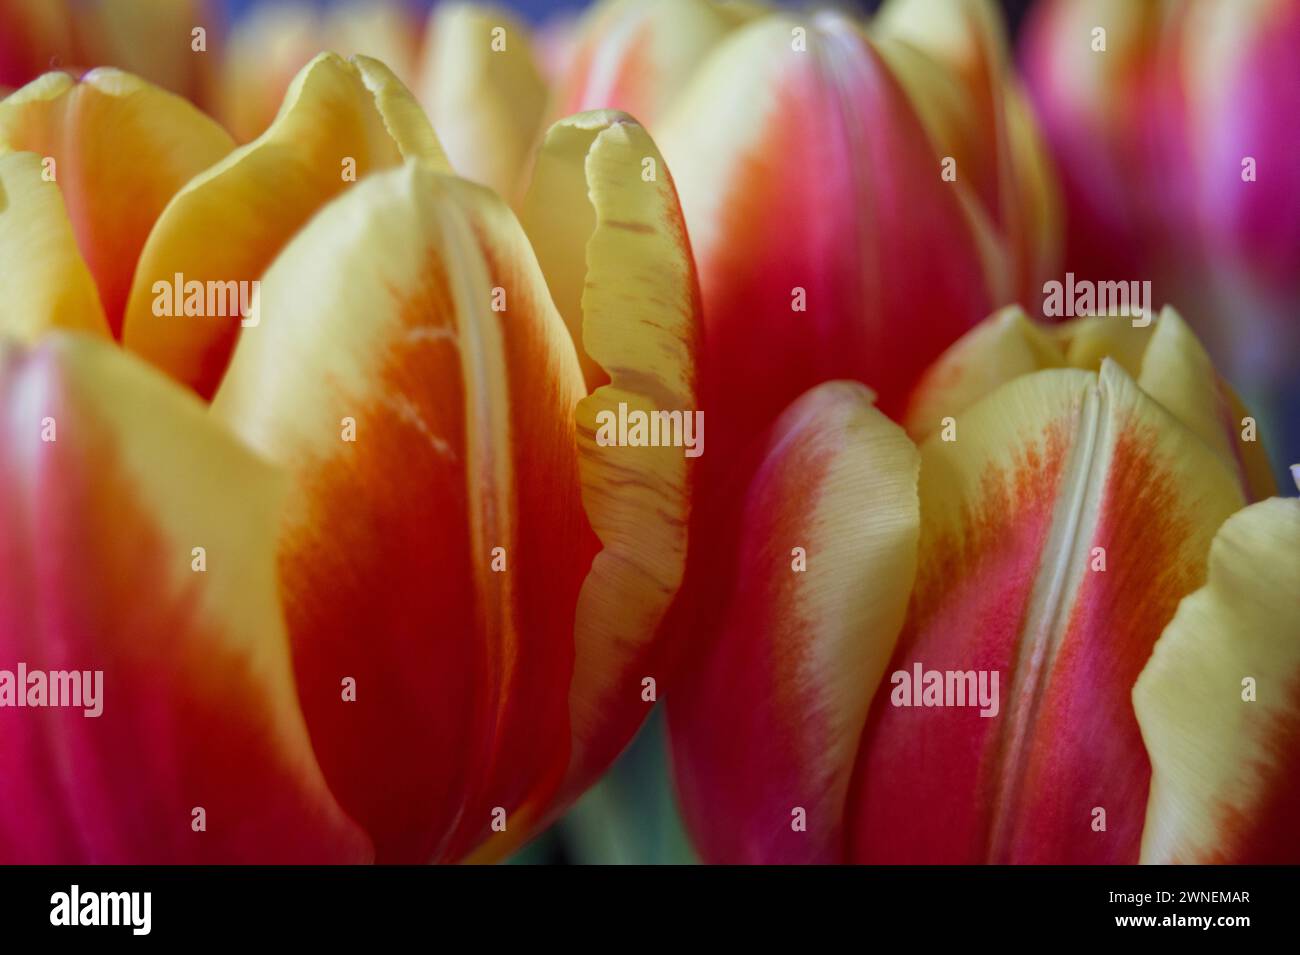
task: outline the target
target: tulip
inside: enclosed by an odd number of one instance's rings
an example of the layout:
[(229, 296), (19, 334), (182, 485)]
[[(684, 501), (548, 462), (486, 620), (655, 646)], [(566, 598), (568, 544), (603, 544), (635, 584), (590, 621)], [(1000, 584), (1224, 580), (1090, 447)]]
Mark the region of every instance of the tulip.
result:
[[(490, 194), (416, 168), (374, 178), (312, 222), (268, 272), (263, 286), (264, 334), (244, 336), (213, 409), (259, 451), (296, 473), (309, 498), (287, 521), (281, 555), (290, 632), (298, 636), (300, 693), (325, 771), (346, 806), (376, 835), (381, 858), (459, 858), (487, 833), (495, 806), (519, 806), (521, 827), (546, 818), (548, 799), (571, 786), (570, 771), (588, 784), (633, 732), (646, 711), (640, 660), (680, 576), (685, 546), (681, 526), (657, 526), (656, 508), (684, 516), (686, 467), (680, 449), (653, 449), (640, 460), (593, 442), (597, 411), (617, 401), (690, 405), (690, 379), (676, 362), (689, 355), (690, 265), (677, 236), (658, 234), (665, 190), (642, 190), (638, 165), (648, 140), (624, 119), (597, 115), (552, 140), (574, 175), (602, 170), (593, 248), (586, 253), (587, 285), (609, 291), (583, 300), (585, 349), (612, 378), (588, 398), (575, 352), (521, 231)], [(340, 707), (337, 681), (342, 673), (371, 688), (374, 711)], [(643, 256), (648, 242), (678, 256), (675, 274)], [(283, 358), (292, 342), (317, 343), (289, 364)], [(348, 419), (359, 429), (356, 449), (339, 437)], [(667, 312), (643, 292), (675, 292)], [(505, 302), (499, 319), (487, 308), (499, 289)], [(589, 769), (589, 747), (613, 750)], [(410, 796), (399, 815), (389, 787)], [(645, 367), (646, 356), (661, 355), (662, 367)], [(468, 726), (450, 714), (478, 713)], [(322, 538), (334, 526), (343, 539)]]
[[(885, 411), (896, 411), (924, 366), (990, 308), (989, 279), (975, 236), (908, 99), (870, 39), (849, 19), (825, 12), (805, 21), (781, 15), (766, 16), (736, 31), (716, 47), (662, 125), (659, 137), (676, 179), (700, 270), (705, 317), (702, 387), (718, 435), (739, 449), (758, 437), (792, 399), (820, 381), (843, 376), (871, 383)], [(762, 380), (758, 394), (739, 385)]]
[[(1285, 0), (1132, 3), (1049, 0), (1027, 22), (1023, 54), (1027, 83), (1061, 174), (1068, 219), (1066, 268), (1091, 279), (1151, 278), (1159, 298), (1180, 301), (1235, 381), (1260, 378), (1266, 387), (1288, 380), (1288, 357), (1296, 351), (1295, 315), (1300, 296), (1295, 235), (1300, 222), (1299, 144), (1294, 122), (1297, 82), (1294, 50), (1300, 39), (1300, 9)], [(1094, 49), (1101, 35), (1104, 30), (1105, 52)]]
[[(1181, 180), (1186, 163), (1168, 161), (1179, 153), (1175, 93), (1168, 81), (1170, 23), (1181, 14), (1177, 4), (1168, 0), (1143, 5), (1107, 0), (1101, 4), (1044, 3), (1026, 23), (1023, 58), (1026, 81), (1059, 171), (1067, 212), (1066, 267), (1089, 280), (1130, 278), (1135, 267), (1145, 279), (1159, 265), (1151, 256), (1183, 256), (1187, 250), (1163, 242), (1161, 223), (1175, 210), (1189, 207)], [(1168, 299), (1172, 291), (1157, 284), (1157, 298)], [(1183, 247), (1184, 241), (1176, 234), (1168, 236)]]
[(1300, 111), (1300, 75), (1294, 51), (1300, 46), (1300, 9), (1293, 3), (1272, 1), (1246, 4), (1215, 3), (1193, 7), (1181, 37), (1184, 52), (1181, 76), (1188, 91), (1188, 139), (1193, 171), (1194, 207), (1206, 257), (1215, 266), (1210, 272), (1216, 306), (1245, 314), (1246, 328), (1236, 325), (1224, 330), (1225, 354), (1241, 366), (1244, 374), (1262, 375), (1286, 387), (1296, 372), (1293, 357), (1300, 347), (1296, 316), (1300, 309), (1300, 252), (1295, 238), (1300, 229), (1300, 136), (1295, 123), (1288, 120)]
[[(1294, 670), (1300, 517), (1296, 501), (1246, 502), (1269, 491), (1267, 462), (1200, 344), (1174, 310), (1168, 310), (1141, 329), (1117, 318), (1086, 318), (1061, 328), (1033, 325), (1020, 310), (1004, 310), (968, 334), (926, 374), (905, 418), (920, 452), (873, 408), (867, 391), (842, 383), (824, 383), (794, 402), (768, 434), (759, 470), (743, 494), (743, 560), (734, 586), (722, 597), (724, 628), (688, 689), (668, 704), (677, 774), (687, 822), (710, 861), (1015, 862), (1060, 863), (1194, 860), (1263, 861), (1295, 855), (1298, 832), (1279, 802), (1291, 767), (1286, 681)], [(1270, 686), (1269, 711), (1254, 712), (1241, 696), (1247, 675)], [(1204, 748), (1188, 722), (1214, 737)]]
[[(650, 136), (626, 114), (591, 112), (561, 121), (544, 137), (521, 223), (495, 193), (451, 175), (442, 149), (413, 97), (379, 61), (321, 55), (300, 72), (272, 126), (242, 148), (189, 104), (118, 70), (41, 77), (0, 105), (0, 242), (3, 333), (14, 338), (0, 362), (4, 436), (21, 451), (0, 464), (12, 516), (0, 525), (0, 641), (33, 666), (102, 668), (106, 717), (65, 728), (66, 717), (16, 718), (0, 832), (0, 858), (48, 861), (443, 861), (496, 858), (528, 839), (596, 779), (641, 724), (669, 673), (661, 624), (682, 577), (693, 474), (681, 447), (604, 447), (596, 423), (613, 408), (695, 408), (699, 290), (673, 183)], [(186, 281), (259, 284), (250, 315), (159, 315), (155, 307), (179, 273)], [(84, 778), (124, 780), (145, 797), (121, 807)], [(85, 600), (65, 601), (70, 576), (84, 583)], [(206, 830), (186, 829), (196, 808), (206, 809)], [(45, 418), (56, 422), (59, 440), (40, 441)], [(57, 176), (43, 178), (43, 155), (56, 159)], [(663, 174), (642, 178), (647, 156)], [(139, 609), (142, 587), (158, 597)]]

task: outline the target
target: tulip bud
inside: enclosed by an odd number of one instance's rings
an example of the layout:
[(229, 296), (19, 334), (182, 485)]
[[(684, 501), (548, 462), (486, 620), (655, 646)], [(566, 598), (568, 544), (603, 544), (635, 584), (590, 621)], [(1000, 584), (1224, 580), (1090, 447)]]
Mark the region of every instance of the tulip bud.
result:
[(1197, 211), (1207, 259), (1212, 264), (1218, 310), (1247, 322), (1224, 330), (1225, 353), (1233, 355), (1243, 373), (1286, 381), (1295, 375), (1290, 360), (1300, 348), (1300, 335), (1295, 318), (1300, 305), (1300, 148), (1300, 58), (1300, 5), (1277, 0), (1237, 3), (1219, 1), (1192, 6), (1182, 33), (1181, 80), (1187, 92), (1187, 137)]
[(873, 44), (854, 22), (838, 14), (824, 13), (804, 19), (773, 15), (742, 28), (718, 45), (664, 124), (660, 140), (679, 191), (699, 266), (706, 319), (703, 386), (710, 415), (716, 415), (722, 439), (740, 448), (765, 428), (788, 402), (820, 381), (840, 377), (865, 381), (878, 391), (883, 410), (897, 410), (923, 367), (989, 309), (989, 278), (972, 228), (906, 95)]

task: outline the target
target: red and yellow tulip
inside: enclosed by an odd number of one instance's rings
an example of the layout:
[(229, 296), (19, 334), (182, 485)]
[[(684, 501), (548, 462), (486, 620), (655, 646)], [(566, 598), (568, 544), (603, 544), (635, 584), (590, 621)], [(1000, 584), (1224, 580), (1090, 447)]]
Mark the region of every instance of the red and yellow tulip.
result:
[[(906, 94), (867, 35), (852, 21), (834, 13), (806, 20), (773, 14), (737, 30), (714, 49), (660, 128), (659, 137), (679, 188), (700, 271), (705, 313), (703, 375), (706, 404), (720, 438), (740, 449), (806, 388), (834, 377), (870, 382), (887, 410), (896, 410), (927, 363), (990, 309), (989, 280), (973, 228), (965, 217), (957, 193), (940, 182), (940, 162)], [(747, 381), (763, 381), (758, 392), (736, 386)]]
[[(1245, 506), (1273, 489), (1252, 425), (1182, 320), (1171, 309), (1147, 329), (1105, 316), (1041, 328), (1012, 308), (971, 331), (928, 372), (905, 417), (919, 448), (873, 408), (869, 392), (839, 382), (818, 386), (793, 404), (771, 431), (760, 467), (744, 495), (742, 563), (734, 588), (722, 599), (724, 628), (689, 690), (669, 703), (674, 752), (687, 819), (707, 858), (716, 861), (1010, 862), (1263, 861), (1296, 857), (1300, 830), (1285, 810), (1294, 764), (1296, 605), (1300, 582), (1300, 501), (1273, 499)], [(966, 706), (913, 705), (897, 692), (918, 666), (923, 672), (999, 674), (991, 712)], [(1255, 703), (1255, 682), (1267, 686), (1268, 706)]]
[[(543, 141), (522, 224), (496, 194), (454, 176), (416, 100), (379, 61), (322, 54), (298, 73), (272, 126), (244, 147), (189, 103), (119, 70), (44, 75), (0, 103), (0, 310), (4, 520), (0, 522), (0, 655), (35, 667), (103, 670), (104, 718), (52, 710), (6, 710), (0, 857), (7, 861), (418, 861), (497, 857), (529, 836), (593, 781), (631, 736), (656, 698), (660, 623), (681, 579), (693, 476), (680, 448), (603, 447), (595, 439), (597, 414), (611, 407), (695, 406), (699, 304), (694, 268), (672, 181), (649, 134), (625, 113), (589, 112), (559, 122)], [(157, 291), (179, 274), (188, 282), (258, 282), (255, 316), (158, 314)], [(660, 163), (659, 177), (641, 177), (644, 156)]]

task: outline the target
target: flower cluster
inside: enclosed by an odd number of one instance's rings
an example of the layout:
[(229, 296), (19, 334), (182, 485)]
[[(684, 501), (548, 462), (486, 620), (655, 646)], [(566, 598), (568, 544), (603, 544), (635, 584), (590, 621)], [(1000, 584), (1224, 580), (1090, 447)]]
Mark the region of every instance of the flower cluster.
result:
[(716, 862), (1296, 862), (1300, 855), (1291, 791), (1300, 780), (1300, 500), (1279, 498), (1259, 420), (1234, 389), (1266, 404), (1293, 371), (1300, 302), (1300, 145), (1295, 124), (1300, 7), (1286, 0), (1044, 1), (1026, 24), (1021, 70), (993, 0), (889, 0), (875, 17), (705, 0), (611, 0), (535, 31), (488, 5), (444, 4), (422, 24), (405, 4), (267, 5), (228, 25), (200, 0), (0, 1), (0, 862), (420, 862), (500, 860), (541, 831), (604, 773), (660, 700), (665, 700), (680, 807), (701, 857)]

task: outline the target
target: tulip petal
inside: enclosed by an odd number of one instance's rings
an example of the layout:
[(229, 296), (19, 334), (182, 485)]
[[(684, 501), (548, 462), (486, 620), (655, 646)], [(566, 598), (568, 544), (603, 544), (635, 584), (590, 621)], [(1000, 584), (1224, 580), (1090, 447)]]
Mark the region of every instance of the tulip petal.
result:
[(1178, 313), (1167, 307), (1154, 327), (1149, 346), (1144, 354), (1138, 384), (1183, 422), (1233, 468), (1248, 499), (1260, 500), (1275, 493), (1277, 488), (1261, 441), (1243, 439), (1244, 409), (1229, 387), (1218, 378), (1209, 355)]
[(922, 671), (986, 674), (986, 690), (997, 672), (1001, 689), (997, 706), (908, 706), (904, 679), (878, 692), (862, 743), (851, 817), (853, 853), (860, 861), (953, 862), (1134, 862), (1137, 858), (1150, 769), (1129, 698), (1133, 683), (1181, 598), (1202, 584), (1211, 537), (1225, 518), (1244, 504), (1238, 484), (1223, 459), (1141, 390), (1117, 364), (1105, 361), (1099, 374), (1060, 368), (1017, 378), (957, 416), (955, 435), (935, 434), (923, 445), (920, 488), (922, 524), (916, 587), (892, 666), (897, 675)]
[[(326, 776), (346, 809), (373, 835), (380, 861), (457, 860), (488, 834), (495, 807), (506, 811), (507, 832), (520, 828), (558, 786), (569, 756), (568, 687), (572, 672), (574, 607), (597, 544), (582, 514), (573, 415), (583, 390), (579, 364), (522, 231), (507, 208), (489, 191), (412, 163), (369, 177), (330, 204), (285, 248), (262, 282), (261, 325), (242, 336), (212, 412), (292, 476), (294, 492), (281, 537), (280, 570), (301, 701)], [(355, 679), (355, 702), (341, 701), (341, 680)]]
[(1064, 348), (1068, 365), (1088, 369), (1098, 368), (1105, 357), (1114, 358), (1147, 392), (1210, 446), (1235, 471), (1248, 500), (1261, 500), (1277, 492), (1265, 447), (1245, 425), (1249, 414), (1229, 385), (1219, 377), (1205, 348), (1174, 308), (1166, 306), (1157, 318), (1145, 325), (1117, 317), (1097, 316), (1077, 318), (1053, 329)]
[(567, 114), (596, 109), (615, 109), (629, 113), (645, 124), (654, 125), (679, 94), (709, 51), (732, 30), (758, 15), (762, 8), (741, 3), (719, 3), (714, 0), (660, 0), (652, 5), (635, 0), (609, 0), (593, 6), (585, 17), (558, 91), (560, 113)]
[(323, 27), (325, 42), (324, 48), (349, 56), (359, 54), (381, 61), (405, 82), (413, 75), (421, 38), (422, 15), (418, 8), (414, 10), (402, 0), (346, 0), (325, 10)]
[[(541, 150), (521, 218), (577, 347), (591, 394), (578, 404), (577, 421), (583, 500), (591, 524), (603, 545), (584, 584), (577, 614), (575, 675), (570, 695), (575, 749), (566, 792), (574, 796), (611, 763), (649, 712), (642, 681), (648, 676), (665, 683), (664, 644), (655, 639), (684, 574), (694, 463), (705, 448), (696, 384), (700, 302), (691, 252), (673, 183), (652, 140), (641, 126), (622, 112), (590, 112), (566, 119), (552, 127)], [(680, 435), (694, 437), (695, 449), (670, 444), (642, 447), (604, 446), (596, 439), (603, 419), (618, 420), (622, 407), (628, 415), (666, 413), (682, 418)], [(651, 179), (645, 175), (647, 159), (657, 172)]]
[(417, 158), (447, 168), (435, 135), (413, 98), (384, 65), (362, 56), (347, 62), (332, 54), (322, 54), (305, 67), (289, 90), (280, 115), (263, 136), (237, 150), (185, 186), (162, 213), (142, 253), (129, 300), (123, 339), (126, 346), (208, 398), (216, 389), (245, 321), (234, 307), (218, 307), (215, 314), (179, 314), (180, 296), (171, 293), (172, 308), (156, 309), (160, 293), (167, 294), (179, 274), (182, 283), (256, 282), (289, 238), (331, 198), (372, 171), (398, 165), (406, 158)]
[(48, 73), (0, 102), (0, 152), (29, 151), (56, 160), (55, 171), (82, 254), (96, 282), (109, 326), (115, 336), (120, 335), (128, 291), (142, 247), (159, 213), (182, 185), (230, 151), (234, 144), (226, 132), (184, 100), (117, 69), (101, 68), (88, 72), (78, 81), (63, 73)]
[(1065, 352), (1066, 361), (1069, 366), (1094, 371), (1099, 370), (1104, 359), (1108, 358), (1116, 362), (1135, 380), (1141, 375), (1144, 357), (1152, 339), (1153, 329), (1151, 325), (1136, 325), (1130, 320), (1113, 316), (1082, 316), (1049, 328)]
[(1064, 200), (1054, 162), (1034, 115), (1028, 96), (1017, 77), (1009, 77), (1004, 95), (1008, 148), (1007, 167), (1011, 181), (1004, 194), (1012, 205), (1005, 215), (1014, 258), (1013, 273), (1019, 277), (1016, 292), (1022, 301), (1030, 302), (1037, 298), (1043, 283), (1059, 273), (1065, 242), (1065, 219)]
[(1295, 789), (1300, 751), (1300, 500), (1275, 498), (1254, 505), (1227, 519), (1211, 546), (1207, 584), (1183, 600), (1133, 689), (1134, 704), (1152, 765), (1152, 782), (1142, 843), (1143, 863), (1292, 863), (1300, 854), (1300, 812)]
[[(741, 564), (721, 635), (691, 675), (691, 684), (669, 700), (677, 783), (698, 850), (714, 862), (835, 862), (842, 856), (841, 821), (858, 743), (873, 692), (893, 651), (915, 572), (920, 518), (916, 490), (919, 454), (904, 432), (873, 407), (873, 395), (859, 383), (827, 382), (794, 403), (775, 424), (765, 455), (745, 498)], [(737, 723), (744, 725), (748, 743), (737, 742)]]
[(522, 185), (530, 155), (542, 133), (548, 91), (533, 56), (525, 27), (503, 10), (477, 4), (451, 3), (439, 6), (431, 16), (425, 42), (426, 57), (418, 87), (419, 96), (446, 150), (452, 166), (458, 174), (490, 187), (508, 200), (514, 200)]
[(529, 189), (520, 207), (520, 220), (535, 251), (554, 302), (567, 327), (578, 356), (588, 393), (610, 380), (607, 373), (585, 348), (583, 323), (583, 299), (587, 285), (587, 246), (596, 227), (596, 209), (592, 206), (586, 163), (594, 143), (603, 129), (618, 121), (633, 122), (616, 113), (592, 113), (568, 118), (552, 126), (544, 138), (536, 160)]
[[(78, 708), (0, 708), (0, 860), (9, 863), (259, 863), (369, 861), (369, 840), (341, 811), (323, 782), (299, 711), (275, 579), (273, 534), (284, 491), (282, 479), (210, 421), (197, 401), (110, 343), (54, 332), (33, 349), (0, 344), (0, 437), (6, 452), (0, 463), (0, 659), (6, 669), (24, 662), (30, 671), (103, 671), (93, 717)], [(198, 829), (195, 808), (203, 808), (205, 829)]]
[(65, 328), (108, 336), (108, 328), (93, 279), (79, 252), (58, 186), (42, 177), (42, 158), (30, 153), (0, 154), (0, 261), (7, 265), (0, 273), (0, 333), (32, 342), (49, 328)]
[[(1196, 180), (1197, 211), (1208, 232), (1207, 239), (1218, 265), (1226, 258), (1246, 265), (1254, 283), (1275, 283), (1294, 297), (1300, 254), (1295, 237), (1300, 227), (1300, 135), (1292, 119), (1300, 110), (1300, 76), (1295, 51), (1300, 41), (1300, 8), (1287, 0), (1254, 0), (1250, 2), (1192, 4), (1179, 28), (1180, 56), (1178, 82), (1187, 99), (1188, 149)], [(1243, 162), (1248, 155), (1259, 172), (1249, 183), (1243, 180)], [(1234, 338), (1242, 335), (1242, 322), (1255, 319), (1243, 310), (1229, 332)], [(1294, 330), (1294, 310), (1286, 312), (1283, 333)]]
[(205, 0), (82, 0), (76, 4), (74, 24), (80, 51), (80, 62), (86, 65), (114, 67), (133, 74), (199, 105), (207, 103), (212, 78), (209, 64), (217, 52), (208, 53), (208, 44), (219, 45), (221, 36), (219, 7)]
[(6, 87), (20, 87), (48, 70), (70, 62), (75, 48), (72, 18), (68, 0), (0, 0), (0, 21), (6, 28), (0, 32), (0, 98), (6, 91)]
[(908, 432), (919, 441), (940, 430), (945, 418), (955, 416), (1004, 383), (1031, 372), (1065, 366), (1065, 357), (1050, 330), (1033, 323), (1019, 306), (1012, 305), (1000, 310), (965, 335), (928, 369), (912, 395), (905, 419)]
[(985, 206), (1000, 223), (1004, 214), (1002, 191), (1014, 187), (1007, 168), (1008, 141), (1002, 104), (1002, 89), (1007, 60), (1007, 40), (994, 5), (986, 0), (886, 0), (870, 25), (899, 80), (904, 84), (926, 126), (944, 147), (944, 154), (957, 157), (960, 178), (969, 180)]
[[(1024, 23), (1022, 64), (1042, 128), (1058, 166), (1069, 219), (1066, 265), (1084, 279), (1103, 280), (1149, 274), (1156, 263), (1147, 250), (1169, 254), (1171, 244), (1182, 236), (1164, 232), (1160, 222), (1178, 206), (1184, 206), (1183, 216), (1190, 220), (1193, 207), (1177, 185), (1190, 171), (1169, 160), (1169, 146), (1183, 135), (1176, 127), (1182, 106), (1161, 90), (1168, 53), (1160, 32), (1194, 5), (1163, 2), (1133, 3), (1128, 0), (1049, 0), (1036, 6)], [(1164, 287), (1157, 282), (1157, 299), (1168, 299)]]
[(247, 143), (266, 131), (275, 118), (295, 77), (322, 49), (347, 54), (323, 42), (317, 8), (306, 0), (282, 0), (282, 2), (255, 4), (232, 24), (225, 42), (213, 112), (239, 143)]
[(971, 189), (1003, 240), (1010, 267), (1008, 294), (1001, 298), (1031, 302), (1044, 280), (1056, 271), (1060, 250), (1060, 201), (1044, 144), (1030, 115), (1028, 105), (1010, 66), (1007, 35), (1002, 17), (992, 0), (887, 0), (871, 23), (880, 50), (905, 88), (942, 156), (955, 159), (958, 189)]

